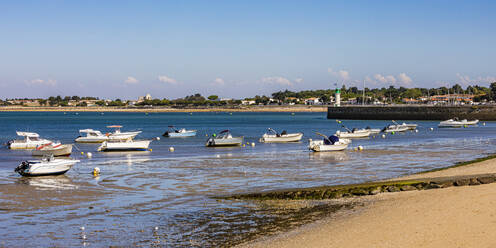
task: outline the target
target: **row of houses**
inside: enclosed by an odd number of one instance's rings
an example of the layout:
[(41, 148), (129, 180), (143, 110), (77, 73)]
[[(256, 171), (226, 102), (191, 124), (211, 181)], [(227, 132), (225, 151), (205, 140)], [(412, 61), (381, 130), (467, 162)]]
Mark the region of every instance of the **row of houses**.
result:
[(445, 95), (436, 95), (428, 97), (420, 97), (415, 99), (413, 98), (404, 98), (403, 97), (402, 102), (408, 104), (419, 104), (423, 103), (434, 104), (455, 103), (464, 104), (472, 104), (474, 101), (474, 97), (478, 96), (480, 95), (466, 94), (447, 94)]

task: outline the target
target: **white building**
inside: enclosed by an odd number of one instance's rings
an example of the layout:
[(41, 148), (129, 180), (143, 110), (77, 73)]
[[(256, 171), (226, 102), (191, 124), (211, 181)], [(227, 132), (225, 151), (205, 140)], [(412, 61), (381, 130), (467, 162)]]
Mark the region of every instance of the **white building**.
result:
[(305, 104), (308, 105), (316, 105), (320, 104), (320, 102), (319, 98), (309, 98), (305, 99)]

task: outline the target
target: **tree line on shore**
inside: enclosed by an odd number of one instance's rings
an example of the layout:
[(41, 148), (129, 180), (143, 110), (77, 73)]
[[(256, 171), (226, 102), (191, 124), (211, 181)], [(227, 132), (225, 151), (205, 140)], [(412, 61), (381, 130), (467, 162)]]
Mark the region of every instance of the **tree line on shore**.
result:
[[(369, 89), (370, 88), (360, 89), (356, 87), (347, 87), (343, 85), (340, 90), (342, 101), (354, 99), (358, 102), (365, 102), (369, 103), (376, 100), (393, 103), (400, 103), (403, 98), (413, 99), (417, 99), (421, 97), (431, 97), (436, 95), (459, 94), (464, 94), (473, 95), (474, 102), (489, 101), (496, 101), (496, 81), (488, 87), (475, 85), (464, 88), (457, 83), (450, 88), (445, 87), (431, 88), (414, 88), (396, 87), (392, 86), (388, 87)], [(79, 106), (86, 107), (90, 101), (93, 105), (102, 106), (167, 106), (226, 106), (241, 105), (243, 100), (221, 99), (216, 95), (212, 95), (205, 97), (198, 93), (186, 97), (170, 100), (165, 98), (161, 99), (144, 99), (137, 101), (133, 101), (117, 99), (111, 100), (102, 100), (97, 97), (62, 96), (52, 96), (46, 99), (12, 99), (0, 100), (0, 105), (11, 105), (14, 100), (36, 100), (40, 106)], [(328, 103), (336, 93), (336, 89), (326, 89), (324, 90), (306, 90), (297, 92), (286, 90), (272, 93), (270, 96), (260, 95), (250, 98), (245, 98), (244, 100), (258, 105), (277, 104), (293, 104), (303, 103), (302, 100), (310, 98), (317, 98), (324, 103)], [(71, 105), (70, 102), (76, 102), (76, 105)]]

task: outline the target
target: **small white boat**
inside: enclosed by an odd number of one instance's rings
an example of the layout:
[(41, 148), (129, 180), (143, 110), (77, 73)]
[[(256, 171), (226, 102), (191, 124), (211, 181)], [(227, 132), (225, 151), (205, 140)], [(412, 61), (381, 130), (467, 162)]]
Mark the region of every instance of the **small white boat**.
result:
[(381, 129), (376, 129), (368, 127), (367, 127), (364, 129), (370, 131), (370, 135), (377, 134), (379, 134), (381, 131)]
[(100, 131), (91, 129), (83, 129), (78, 131), (81, 133), (83, 133), (87, 135), (85, 136), (80, 136), (75, 139), (76, 142), (83, 143), (101, 143), (105, 141), (109, 140), (109, 136), (107, 135), (102, 134)]
[(8, 148), (11, 149), (35, 149), (37, 146), (46, 144), (51, 143), (52, 143), (52, 141), (45, 139), (40, 138), (39, 134), (31, 132), (22, 132), (18, 131), (16, 132), (18, 136), (24, 137), (24, 139), (22, 140), (12, 140), (7, 143)]
[(409, 130), (410, 129), (406, 126), (400, 125), (388, 125), (381, 131), (385, 133), (400, 132), (404, 132)]
[(280, 134), (274, 130), (270, 128), (268, 128), (268, 133), (265, 133), (260, 140), (260, 142), (265, 143), (281, 143), (294, 142), (298, 142), (302, 139), (303, 133), (287, 133), (284, 129)]
[(196, 136), (196, 130), (186, 130), (185, 128), (179, 129), (174, 128), (174, 126), (169, 126), (169, 130), (164, 133), (163, 136), (166, 137), (191, 137)]
[(140, 131), (122, 132), (121, 131), (122, 126), (120, 125), (110, 125), (112, 126), (107, 126), (107, 128), (111, 128), (115, 129), (114, 132), (107, 134), (106, 134), (109, 138), (109, 140), (117, 140), (121, 141), (131, 139), (135, 139), (133, 138), (142, 132)]
[(135, 140), (129, 139), (125, 141), (117, 140), (113, 140), (105, 141), (98, 147), (97, 151), (104, 151), (102, 152), (111, 151), (144, 151), (148, 150), (148, 148), (152, 140)]
[(462, 120), (463, 123), (465, 123), (465, 125), (474, 125), (478, 124), (479, 120), (475, 119), (477, 120), (468, 121), (467, 119)]
[(418, 126), (417, 124), (413, 123), (404, 123), (404, 122), (401, 124), (397, 123), (396, 121), (392, 120), (392, 121), (395, 125), (400, 126), (407, 127), (409, 131), (410, 130), (415, 130)]
[(441, 121), (438, 125), (439, 128), (460, 128), (466, 126), (464, 125), (468, 125), (467, 122), (460, 121), (459, 119), (455, 117), (455, 118), (444, 121)]
[(78, 160), (64, 159), (54, 159), (52, 155), (52, 157), (45, 157), (41, 160), (24, 161), (15, 168), (15, 172), (17, 172), (23, 176), (36, 176), (57, 175), (63, 174), (72, 168), (73, 165), (81, 161)]
[(56, 143), (58, 144), (49, 143), (47, 144), (38, 146), (37, 148), (32, 151), (32, 156), (69, 156), (71, 155), (73, 146), (70, 144), (64, 144)]
[(346, 132), (339, 131), (341, 130), (336, 131), (335, 136), (339, 137), (340, 138), (366, 138), (370, 136), (371, 132), (370, 130), (364, 129), (359, 129), (353, 128), (355, 129), (349, 130), (348, 128)]
[(324, 135), (318, 134), (324, 137), (324, 139), (322, 140), (310, 140), (308, 148), (311, 150), (315, 152), (321, 152), (340, 151), (345, 150), (351, 142), (351, 140), (347, 139), (340, 139), (339, 137), (335, 136), (334, 135), (329, 137), (329, 138)]
[(215, 134), (207, 140), (206, 145), (208, 147), (229, 146), (240, 146), (243, 142), (244, 137), (243, 136), (237, 137), (233, 137), (230, 132), (229, 130), (223, 130), (220, 134), (219, 133), (220, 137), (217, 137)]

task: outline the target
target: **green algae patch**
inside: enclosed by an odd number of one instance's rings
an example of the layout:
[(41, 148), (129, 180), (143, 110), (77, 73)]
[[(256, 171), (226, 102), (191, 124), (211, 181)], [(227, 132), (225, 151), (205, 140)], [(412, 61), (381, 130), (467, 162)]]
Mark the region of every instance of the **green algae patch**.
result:
[(494, 159), (496, 158), (496, 154), (490, 154), (490, 155), (472, 160), (469, 161), (459, 162), (451, 166), (440, 168), (424, 171), (415, 174), (423, 174), (432, 172), (441, 171), (453, 168), (465, 166), (480, 162), (486, 161), (489, 160)]

